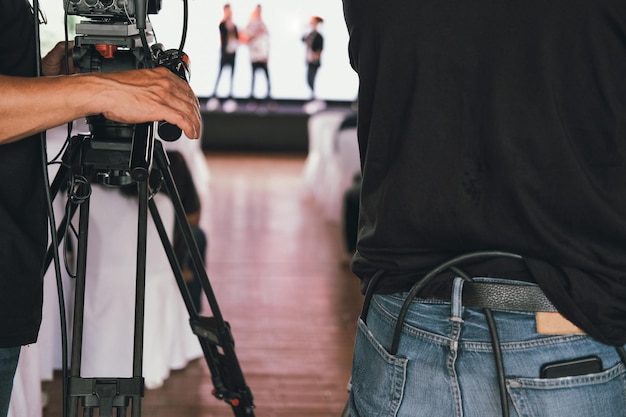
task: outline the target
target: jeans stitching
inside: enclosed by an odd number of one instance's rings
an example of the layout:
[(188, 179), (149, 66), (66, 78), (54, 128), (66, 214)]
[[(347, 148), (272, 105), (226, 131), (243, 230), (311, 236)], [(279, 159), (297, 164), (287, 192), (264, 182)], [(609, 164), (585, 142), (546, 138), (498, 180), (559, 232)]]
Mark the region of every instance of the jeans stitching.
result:
[(452, 320), (450, 321), (451, 327), (448, 359), (447, 359), (446, 363), (450, 380), (451, 395), (453, 399), (453, 404), (455, 416), (459, 417), (463, 416), (462, 402), (461, 395), (460, 383), (457, 375), (455, 366), (458, 355), (458, 351), (459, 345), (458, 341), (460, 337), (462, 323), (458, 321)]

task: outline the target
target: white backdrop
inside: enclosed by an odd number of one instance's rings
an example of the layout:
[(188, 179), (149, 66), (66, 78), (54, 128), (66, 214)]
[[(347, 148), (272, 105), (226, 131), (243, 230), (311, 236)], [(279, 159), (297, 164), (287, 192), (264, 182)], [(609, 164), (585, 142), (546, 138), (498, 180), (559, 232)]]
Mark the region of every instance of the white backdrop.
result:
[[(309, 99), (309, 92), (306, 80), (305, 47), (301, 39), (308, 30), (308, 23), (312, 15), (320, 15), (325, 21), (319, 28), (325, 39), (325, 46), (322, 58), (322, 65), (316, 81), (316, 93), (320, 99), (353, 101), (356, 97), (358, 82), (357, 76), (350, 67), (347, 54), (348, 36), (343, 17), (341, 0), (226, 0), (222, 1), (204, 0), (189, 0), (189, 24), (185, 50), (191, 59), (191, 86), (199, 97), (207, 97), (212, 94), (219, 67), (219, 35), (218, 26), (221, 19), (223, 3), (230, 2), (233, 12), (233, 20), (240, 29), (245, 28), (253, 8), (259, 3), (263, 7), (263, 18), (270, 33), (270, 60), (269, 65), (273, 97), (277, 99)], [(182, 28), (183, 0), (162, 0), (162, 9), (158, 14), (150, 16), (158, 41), (168, 49), (179, 47)], [(63, 0), (39, 0), (50, 22), (42, 28), (42, 48), (45, 52), (55, 42), (63, 39)], [(238, 49), (235, 72), (234, 96), (239, 97), (250, 96), (251, 72), (247, 47), (243, 45)], [(227, 94), (228, 68), (223, 75), (217, 94)], [(257, 77), (258, 96), (265, 92), (264, 77), (259, 73)]]

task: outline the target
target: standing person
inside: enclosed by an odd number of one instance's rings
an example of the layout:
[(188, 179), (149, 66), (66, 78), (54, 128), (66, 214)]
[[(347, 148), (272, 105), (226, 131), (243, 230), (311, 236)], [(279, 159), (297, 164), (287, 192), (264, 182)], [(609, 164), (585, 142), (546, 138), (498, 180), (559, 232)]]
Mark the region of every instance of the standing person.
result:
[(126, 71), (115, 73), (98, 73), (63, 75), (64, 44), (57, 45), (41, 62), (41, 72), (46, 76), (38, 78), (34, 16), (27, 1), (0, 0), (0, 37), (8, 47), (0, 63), (0, 416), (6, 416), (21, 346), (36, 342), (41, 320), (43, 296), (42, 268), (47, 242), (45, 183), (43, 174), (44, 164), (37, 132), (91, 115), (102, 114), (111, 120), (123, 123), (139, 123), (155, 120), (164, 120), (177, 125), (191, 138), (199, 138), (201, 127), (198, 101), (188, 84), (165, 68)]
[[(363, 172), (357, 249), (351, 268), (372, 293), (358, 323), (349, 406), (351, 417), (394, 416), (401, 417), (500, 416), (601, 417), (626, 415), (626, 369), (622, 362), (626, 331), (626, 40), (626, 2), (619, 0), (560, 0), (500, 3), (484, 0), (450, 4), (426, 0), (405, 1), (343, 0), (345, 18), (350, 36), (349, 57), (360, 79), (358, 134)], [(437, 282), (423, 283), (426, 272), (461, 254), (486, 250), (503, 251), (522, 256), (484, 256), (463, 267), (473, 283), (458, 279), (459, 271), (437, 276)], [(401, 308), (414, 284), (425, 285), (414, 300), (408, 300), (398, 339), (394, 337)], [(484, 308), (491, 308), (500, 341), (492, 342)], [(499, 290), (508, 300), (496, 300)], [(496, 362), (498, 345), (503, 362)]]
[(311, 101), (308, 106), (311, 110), (320, 110), (324, 107), (322, 101), (316, 100), (315, 89), (315, 82), (318, 71), (321, 65), (321, 57), (324, 46), (324, 39), (318, 29), (319, 25), (323, 23), (323, 19), (318, 16), (312, 16), (310, 20), (310, 32), (303, 37), (302, 40), (306, 46), (307, 80), (311, 95)]
[(232, 19), (232, 11), (230, 3), (223, 6), (223, 16), (219, 26), (221, 50), (220, 65), (214, 88), (212, 98), (216, 98), (219, 83), (224, 67), (230, 67), (229, 92), (227, 97), (229, 101), (232, 101), (234, 80), (235, 62), (237, 49), (239, 45), (239, 34), (237, 26), (234, 23)]
[(269, 48), (269, 33), (265, 24), (262, 19), (261, 14), (262, 10), (261, 5), (257, 5), (253, 11), (245, 32), (249, 51), (252, 70), (252, 74), (250, 100), (254, 100), (254, 96), (256, 72), (260, 69), (265, 75), (267, 87), (267, 92), (265, 100), (269, 100), (271, 93), (271, 88), (268, 68)]

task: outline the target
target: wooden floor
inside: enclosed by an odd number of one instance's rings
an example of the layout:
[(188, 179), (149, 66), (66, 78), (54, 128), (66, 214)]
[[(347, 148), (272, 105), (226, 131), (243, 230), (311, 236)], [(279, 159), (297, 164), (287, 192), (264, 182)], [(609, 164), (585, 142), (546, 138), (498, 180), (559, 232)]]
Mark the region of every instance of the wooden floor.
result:
[[(208, 273), (224, 318), (230, 323), (234, 335), (236, 352), (245, 377), (255, 399), (256, 417), (339, 417), (347, 398), (346, 387), (349, 377), (356, 320), (362, 299), (357, 282), (345, 263), (339, 225), (325, 222), (317, 206), (303, 194), (301, 176), (305, 156), (209, 154), (207, 158), (211, 175), (210, 202), (204, 214), (209, 236)], [(217, 417), (234, 416), (229, 405), (211, 396), (212, 384), (210, 374), (203, 358), (189, 364), (185, 369), (173, 372), (162, 388), (145, 391), (142, 416), (161, 417)], [(61, 399), (59, 376), (43, 385), (49, 399), (43, 417), (61, 417)]]

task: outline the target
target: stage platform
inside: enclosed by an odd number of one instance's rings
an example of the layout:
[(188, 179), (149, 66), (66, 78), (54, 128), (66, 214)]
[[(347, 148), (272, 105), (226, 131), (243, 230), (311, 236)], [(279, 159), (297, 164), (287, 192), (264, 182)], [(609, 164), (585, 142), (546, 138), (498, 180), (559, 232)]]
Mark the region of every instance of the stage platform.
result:
[[(311, 115), (305, 111), (306, 102), (300, 101), (274, 100), (269, 102), (235, 99), (236, 108), (229, 108), (225, 100), (221, 98), (219, 107), (214, 108), (205, 97), (200, 99), (203, 123), (202, 148), (206, 151), (240, 151), (286, 153), (306, 153), (308, 149), (308, 136), (307, 123)], [(342, 110), (349, 114), (352, 110), (353, 102), (325, 102), (325, 110)]]

